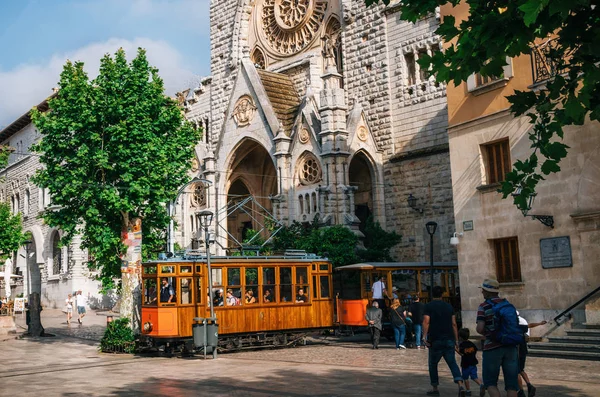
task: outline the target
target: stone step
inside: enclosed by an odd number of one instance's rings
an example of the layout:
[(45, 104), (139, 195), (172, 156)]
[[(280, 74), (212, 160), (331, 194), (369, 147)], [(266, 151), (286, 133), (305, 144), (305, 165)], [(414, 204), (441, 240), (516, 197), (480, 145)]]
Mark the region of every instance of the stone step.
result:
[(582, 336), (563, 336), (559, 337), (549, 337), (548, 339), (550, 343), (568, 343), (581, 344), (596, 345), (600, 345), (600, 337)]
[(538, 357), (555, 358), (575, 360), (600, 361), (600, 352), (561, 351), (559, 350), (535, 350), (531, 349), (527, 356), (534, 357)]
[(547, 350), (558, 351), (556, 350), (567, 352), (571, 351), (600, 353), (600, 346), (596, 345), (587, 344), (569, 343), (558, 343), (538, 342), (533, 343), (528, 343), (529, 351)]
[(600, 329), (590, 329), (586, 328), (584, 329), (571, 329), (566, 331), (567, 335), (570, 336), (594, 337), (600, 338)]
[(580, 324), (586, 329), (589, 329), (600, 330), (600, 324), (594, 324), (582, 323), (584, 324)]

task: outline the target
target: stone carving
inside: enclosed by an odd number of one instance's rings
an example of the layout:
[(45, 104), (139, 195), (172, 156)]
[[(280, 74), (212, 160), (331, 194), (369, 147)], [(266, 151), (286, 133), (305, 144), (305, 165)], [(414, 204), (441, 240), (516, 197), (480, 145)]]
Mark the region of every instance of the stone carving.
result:
[(193, 158), (192, 163), (191, 169), (194, 173), (195, 172), (199, 170), (199, 162), (197, 158)]
[(245, 95), (240, 97), (236, 103), (233, 110), (233, 117), (238, 127), (249, 125), (253, 118), (257, 108), (254, 104), (252, 99), (249, 95)]
[(363, 142), (367, 140), (368, 135), (368, 131), (365, 126), (360, 126), (357, 132), (357, 137)]
[(302, 128), (299, 133), (298, 136), (299, 141), (303, 144), (304, 144), (308, 143), (310, 138), (310, 134), (308, 130), (306, 128)]
[(269, 45), (273, 50), (282, 55), (293, 55), (303, 50), (314, 40), (323, 21), (328, 4), (327, 0), (265, 0), (263, 5), (262, 14), (262, 27), (264, 35)]

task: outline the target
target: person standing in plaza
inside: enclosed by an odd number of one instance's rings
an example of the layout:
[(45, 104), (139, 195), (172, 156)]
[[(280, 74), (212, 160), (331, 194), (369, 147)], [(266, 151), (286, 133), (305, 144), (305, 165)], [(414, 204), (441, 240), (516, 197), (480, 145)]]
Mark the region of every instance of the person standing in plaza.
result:
[(406, 313), (401, 307), (399, 299), (394, 299), (389, 312), (392, 325), (394, 332), (396, 348), (397, 350), (402, 349), (406, 349), (404, 344), (406, 333)]
[[(505, 305), (509, 301), (499, 297), (499, 282), (494, 279), (486, 279), (480, 287), (485, 301), (479, 305), (477, 313), (477, 320), (476, 331), (485, 337), (483, 345), (482, 362), (482, 373), (483, 383), (488, 392), (491, 397), (497, 397), (501, 396), (500, 392), (497, 385), (501, 367), (504, 378), (505, 388), (508, 397), (517, 397), (518, 388), (518, 354), (517, 345), (500, 343), (495, 336), (499, 330), (495, 320), (495, 311), (494, 307), (499, 304)], [(518, 322), (518, 318), (514, 319)]]
[(83, 318), (85, 317), (86, 313), (86, 303), (85, 298), (82, 293), (82, 290), (78, 290), (77, 293), (76, 298), (76, 302), (78, 314), (78, 320), (79, 324), (83, 324)]
[(527, 343), (530, 335), (530, 329), (547, 324), (547, 321), (543, 321), (538, 323), (528, 323), (526, 319), (521, 316), (518, 311), (516, 312), (519, 321), (519, 325), (522, 326), (525, 332), (526, 329), (524, 342), (518, 345), (519, 367), (519, 375), (518, 382), (519, 386), (518, 397), (526, 397), (523, 388), (523, 381), (525, 381), (528, 390), (527, 395), (529, 397), (534, 397), (536, 393), (536, 387), (531, 384), (529, 377), (525, 371), (526, 358), (528, 353)]
[(384, 297), (388, 296), (385, 283), (387, 278), (383, 275), (378, 281), (374, 282), (371, 289), (372, 291), (372, 299), (378, 303), (378, 307), (382, 310), (385, 309), (386, 305)]
[(413, 327), (415, 335), (416, 343), (416, 348), (418, 349), (422, 348), (422, 325), (423, 321), (424, 303), (420, 302), (420, 298), (417, 294), (414, 298), (414, 302), (410, 304), (409, 309), (409, 315), (413, 323)]
[(371, 332), (372, 349), (378, 349), (379, 340), (382, 327), (382, 312), (377, 301), (373, 301), (372, 306), (368, 308), (365, 317), (368, 323), (370, 334)]
[(428, 395), (437, 396), (441, 395), (438, 389), (439, 382), (438, 369), (438, 364), (442, 357), (443, 357), (451, 372), (455, 383), (458, 383), (459, 393), (459, 397), (466, 397), (466, 391), (463, 384), (462, 375), (455, 358), (455, 349), (457, 348), (458, 332), (456, 321), (452, 306), (442, 300), (443, 290), (441, 286), (435, 286), (432, 291), (433, 300), (424, 306), (423, 323), (423, 332), (426, 337), (426, 343), (429, 347), (429, 353), (428, 357), (430, 381), (432, 389), (426, 393)]
[(65, 301), (65, 307), (67, 320), (67, 324), (70, 325), (73, 312), (73, 301), (72, 294), (68, 294), (68, 296)]

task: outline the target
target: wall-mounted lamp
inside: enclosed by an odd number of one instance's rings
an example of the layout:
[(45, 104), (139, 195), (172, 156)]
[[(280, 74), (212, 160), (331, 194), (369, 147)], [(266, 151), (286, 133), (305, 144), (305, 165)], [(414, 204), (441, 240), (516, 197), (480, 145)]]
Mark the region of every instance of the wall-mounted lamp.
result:
[[(522, 209), (523, 216), (527, 217), (528, 216), (539, 221), (546, 226), (553, 228), (554, 226), (554, 221), (553, 216), (549, 215), (541, 215), (529, 214), (534, 202), (537, 193), (533, 192), (529, 197), (526, 209)], [(517, 197), (521, 195), (522, 191), (522, 187), (518, 187), (512, 194), (513, 197)]]
[(463, 235), (463, 233), (461, 231), (460, 233), (454, 232), (453, 237), (451, 237), (450, 241), (450, 245), (451, 245), (455, 246), (459, 244), (459, 236), (462, 237)]
[(407, 200), (409, 207), (417, 211), (422, 214), (424, 210), (416, 207), (417, 198), (412, 195), (412, 193), (410, 193), (407, 199)]

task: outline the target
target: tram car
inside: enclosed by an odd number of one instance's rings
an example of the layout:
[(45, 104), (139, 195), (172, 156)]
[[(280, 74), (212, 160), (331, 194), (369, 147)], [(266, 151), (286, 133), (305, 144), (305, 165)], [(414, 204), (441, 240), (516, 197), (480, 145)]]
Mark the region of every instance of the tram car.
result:
[(190, 349), (192, 345), (192, 328), (195, 318), (210, 318), (209, 287), (213, 290), (214, 311), (218, 326), (220, 351), (236, 350), (248, 347), (291, 345), (303, 340), (309, 332), (333, 327), (333, 292), (331, 264), (325, 259), (314, 257), (212, 257), (210, 261), (212, 287), (209, 283), (208, 269), (206, 257), (189, 257), (165, 259), (142, 264), (143, 293), (141, 314), (142, 336), (142, 347), (157, 348), (170, 352), (183, 349)]
[[(337, 296), (336, 303), (337, 321), (340, 332), (354, 332), (354, 329), (368, 326), (365, 316), (367, 308), (373, 302), (372, 291), (373, 283), (385, 276), (387, 297), (385, 297), (386, 308), (392, 304), (393, 294), (396, 294), (403, 308), (407, 309), (415, 296), (419, 296), (421, 302), (428, 303), (431, 268), (430, 263), (422, 262), (369, 262), (337, 267), (334, 272), (335, 287)], [(434, 262), (434, 285), (441, 285), (444, 289), (443, 300), (449, 302), (454, 308), (456, 313), (460, 316), (460, 302), (458, 272), (457, 262)], [(383, 308), (384, 316), (384, 329), (382, 335), (391, 340), (393, 335), (387, 311)], [(396, 286), (396, 292), (392, 291)]]

